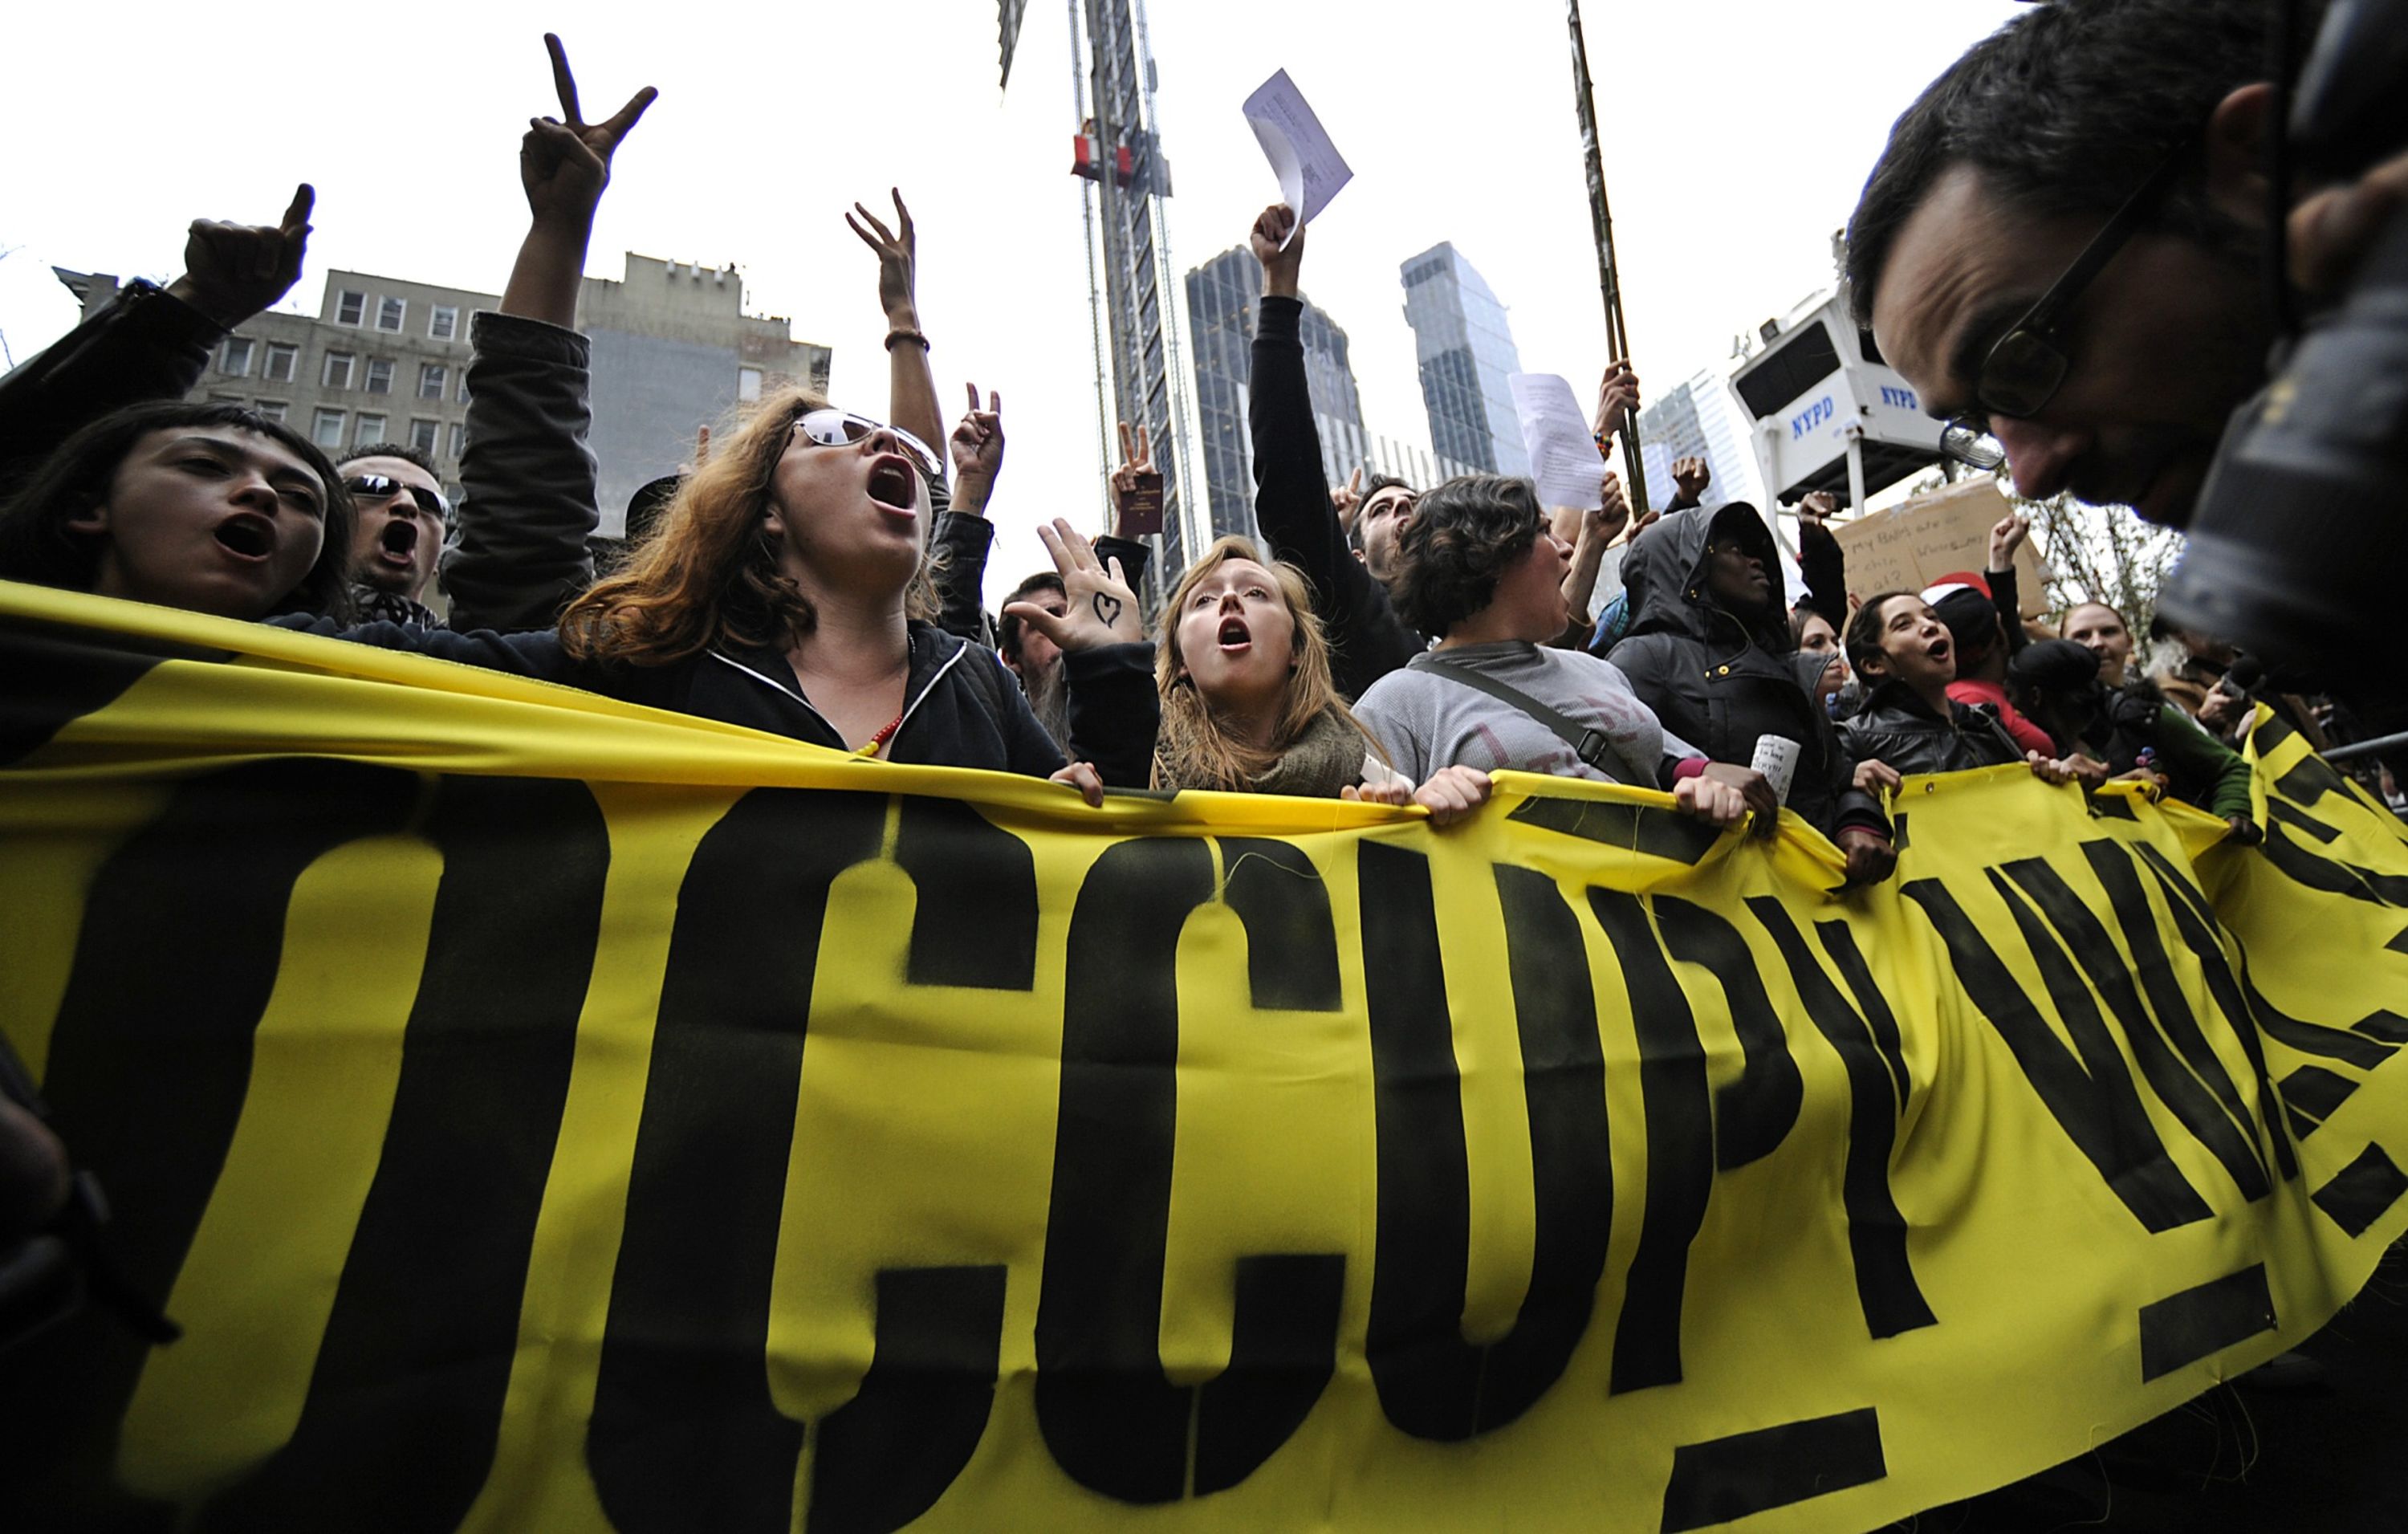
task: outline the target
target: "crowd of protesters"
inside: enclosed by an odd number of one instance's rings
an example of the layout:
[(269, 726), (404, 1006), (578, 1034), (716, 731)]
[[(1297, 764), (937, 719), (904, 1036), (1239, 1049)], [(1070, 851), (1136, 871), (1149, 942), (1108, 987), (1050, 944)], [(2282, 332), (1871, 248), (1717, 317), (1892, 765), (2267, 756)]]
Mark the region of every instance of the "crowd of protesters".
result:
[[(143, 283), (0, 382), (0, 576), (307, 630), (542, 678), (883, 759), (1047, 775), (1099, 803), (1106, 788), (1210, 789), (1422, 804), (1442, 824), (1476, 807), (1501, 768), (1666, 788), (1680, 812), (1770, 835), (1784, 804), (1839, 845), (1852, 883), (1880, 882), (1895, 864), (1884, 799), (1906, 776), (2020, 763), (2052, 782), (2137, 777), (2215, 809), (2243, 839), (2256, 835), (2229, 733), (2249, 718), (2228, 650), (2186, 634), (2180, 667), (2160, 684), (2131, 675), (2134, 634), (2119, 613), (2091, 602), (2065, 613), (2061, 637), (2029, 644), (2013, 571), (2020, 518), (1994, 531), (1986, 567), (1923, 591), (1851, 595), (1828, 495), (1808, 496), (1796, 520), (1804, 595), (1792, 606), (1772, 524), (1747, 503), (1703, 504), (1712, 483), (1702, 460), (1677, 462), (1670, 509), (1635, 519), (1611, 472), (1594, 507), (1544, 508), (1529, 480), (1475, 475), (1420, 489), (1385, 476), (1326, 483), (1299, 339), (1305, 233), (1284, 205), (1265, 209), (1249, 237), (1264, 275), (1249, 408), (1261, 545), (1226, 538), (1165, 581), (1171, 595), (1148, 623), (1145, 540), (1040, 526), (1054, 568), (1031, 573), (991, 617), (982, 602), (1005, 437), (1000, 394), (969, 388), (968, 411), (945, 433), (916, 299), (916, 230), (898, 193), (894, 225), (857, 204), (846, 222), (876, 255), (892, 369), (882, 420), (786, 387), (702, 437), (687, 472), (645, 487), (619, 542), (600, 540), (588, 350), (574, 313), (587, 244), (614, 152), (654, 100), (647, 88), (605, 121), (584, 122), (564, 50), (548, 38), (561, 115), (534, 120), (520, 148), (530, 224), (496, 311), (475, 316), (462, 505), (452, 507), (424, 453), (390, 443), (334, 462), (293, 430), (234, 405), (183, 403), (219, 337), (280, 297), (299, 276), (313, 199), (305, 186), (277, 226), (194, 225), (186, 274), (164, 290)], [(1598, 390), (1598, 451), (1641, 402), (1637, 374), (1615, 361)], [(1125, 429), (1113, 499), (1125, 506), (1152, 467), (1143, 432)], [(422, 600), (439, 579), (445, 618)], [(1619, 590), (1594, 600), (1609, 564)]]

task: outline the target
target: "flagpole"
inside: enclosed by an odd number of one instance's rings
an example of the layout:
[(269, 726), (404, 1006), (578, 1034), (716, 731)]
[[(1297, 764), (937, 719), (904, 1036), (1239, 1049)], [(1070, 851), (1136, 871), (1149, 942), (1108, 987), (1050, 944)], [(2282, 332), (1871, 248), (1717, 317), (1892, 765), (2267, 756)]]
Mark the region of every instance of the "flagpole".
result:
[[(1568, 0), (1568, 16), (1587, 190), (1599, 265), (1601, 289), (1606, 317), (1609, 358), (1627, 360), (1630, 357), (1601, 160), (1599, 137), (1594, 108), (1594, 88), (1586, 55), (1579, 0)], [(1636, 409), (1627, 410), (1617, 432), (1622, 445), (1628, 501), (1634, 516), (1650, 509)]]

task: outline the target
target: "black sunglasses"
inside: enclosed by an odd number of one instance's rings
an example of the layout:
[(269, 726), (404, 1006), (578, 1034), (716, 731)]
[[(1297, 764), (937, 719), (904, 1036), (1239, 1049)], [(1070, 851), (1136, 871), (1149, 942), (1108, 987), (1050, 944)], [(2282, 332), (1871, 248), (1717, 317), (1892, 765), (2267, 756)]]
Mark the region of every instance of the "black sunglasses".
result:
[(1974, 377), (1974, 409), (1953, 418), (1943, 429), (1941, 445), (1942, 455), (1978, 469), (1996, 469), (2005, 462), (2005, 452), (1989, 435), (1989, 417), (2029, 418), (2046, 407), (2062, 383), (2071, 366), (2062, 338), (2068, 312), (2102, 268), (2128, 242), (2153, 201), (2166, 189), (2191, 151), (2187, 141), (2177, 147), (2123, 203), (2058, 279), (1985, 352)]
[(358, 475), (346, 478), (345, 486), (355, 499), (365, 504), (385, 503), (406, 493), (422, 510), (449, 524), (452, 515), (452, 509), (447, 498), (437, 491), (406, 483), (391, 477), (380, 475)]

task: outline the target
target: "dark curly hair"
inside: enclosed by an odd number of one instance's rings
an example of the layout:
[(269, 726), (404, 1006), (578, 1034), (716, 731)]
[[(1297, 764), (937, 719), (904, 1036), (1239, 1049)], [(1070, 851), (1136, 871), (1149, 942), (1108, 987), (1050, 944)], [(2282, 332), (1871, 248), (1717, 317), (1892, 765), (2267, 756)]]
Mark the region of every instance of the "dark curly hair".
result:
[(1530, 549), (1546, 520), (1534, 485), (1526, 479), (1475, 474), (1448, 480), (1424, 494), (1397, 540), (1398, 572), (1387, 588), (1399, 618), (1419, 632), (1438, 638), (1491, 603), (1501, 574)]
[(294, 454), (319, 480), (324, 494), (323, 537), (318, 557), (297, 586), (279, 598), (270, 614), (310, 613), (349, 623), (353, 614), (350, 582), (356, 509), (333, 464), (306, 437), (243, 406), (229, 403), (168, 401), (130, 406), (98, 418), (68, 437), (0, 507), (0, 578), (89, 592), (99, 578), (103, 538), (68, 525), (108, 497), (120, 466), (144, 437), (155, 432), (183, 428), (232, 428), (269, 438)]
[[(1902, 227), (1945, 171), (1959, 164), (1973, 165), (2002, 202), (2021, 211), (2044, 215), (2105, 212), (2121, 203), (2177, 145), (2200, 138), (2214, 108), (2235, 88), (2272, 77), (2268, 6), (2264, 0), (2057, 0), (2023, 10), (1944, 70), (1898, 121), (1847, 226), (1846, 272), (1857, 323), (1868, 323), (1887, 260)], [(2208, 203), (2196, 159), (2152, 214), (2152, 224), (2195, 238), (2240, 262), (2256, 259), (2252, 237)], [(2312, 36), (2326, 0), (2302, 0), (2302, 36)]]

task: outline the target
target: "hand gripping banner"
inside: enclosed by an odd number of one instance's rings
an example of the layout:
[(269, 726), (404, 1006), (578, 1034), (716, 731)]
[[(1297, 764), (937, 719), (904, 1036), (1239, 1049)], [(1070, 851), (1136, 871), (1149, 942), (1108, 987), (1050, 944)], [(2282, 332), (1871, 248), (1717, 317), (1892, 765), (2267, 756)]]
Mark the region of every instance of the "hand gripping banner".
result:
[(1862, 1529), (2056, 1464), (2298, 1342), (2351, 1298), (2408, 1219), (2408, 853), (2396, 824), (2270, 722), (2256, 736), (2265, 846), (2219, 845), (2221, 822), (2115, 787), (2092, 798), (2010, 768), (1906, 783), (1893, 882), (1842, 894), (1834, 849), (1795, 822), (1771, 842), (1712, 836), (1643, 791), (1509, 776), (1480, 817), (1439, 832), (1414, 812), (1268, 796), (1114, 797), (1099, 811), (1039, 781), (880, 764), (443, 663), (80, 596), (0, 586), (0, 1025), (41, 1082), (64, 1142), (108, 1191), (117, 1263), (186, 1328), (165, 1347), (87, 1313), (0, 1357), (0, 1522), (22, 1528), (738, 1531), (1167, 1527)]

